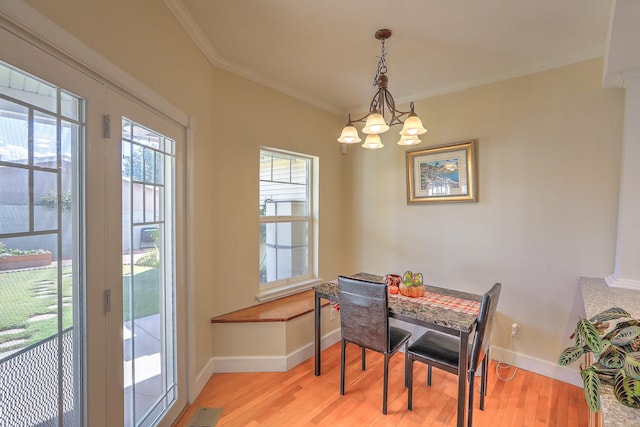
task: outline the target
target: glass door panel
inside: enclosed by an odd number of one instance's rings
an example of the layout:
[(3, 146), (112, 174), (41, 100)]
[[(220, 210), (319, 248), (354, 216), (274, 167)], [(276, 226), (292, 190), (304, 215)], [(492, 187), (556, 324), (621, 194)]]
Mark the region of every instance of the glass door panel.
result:
[(80, 425), (83, 417), (83, 386), (82, 355), (84, 328), (81, 315), (83, 288), (81, 249), (79, 236), (82, 232), (81, 212), (82, 202), (79, 179), (84, 140), (84, 100), (56, 86), (0, 61), (0, 426), (47, 426)]
[(122, 162), (123, 296), (123, 323), (124, 423), (127, 427), (155, 425), (178, 400), (178, 358), (176, 352), (177, 333), (176, 268), (176, 202), (175, 198), (176, 172), (176, 144), (175, 140), (123, 116), (122, 121)]

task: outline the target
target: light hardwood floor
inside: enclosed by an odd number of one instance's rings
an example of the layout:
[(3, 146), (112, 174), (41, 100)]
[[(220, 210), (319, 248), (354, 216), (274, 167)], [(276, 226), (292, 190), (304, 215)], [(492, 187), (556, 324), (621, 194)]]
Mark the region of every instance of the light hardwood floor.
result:
[[(173, 426), (188, 427), (192, 416), (199, 407), (221, 407), (224, 411), (216, 427), (240, 426), (455, 426), (456, 377), (434, 368), (432, 387), (426, 387), (426, 366), (421, 363), (414, 363), (414, 399), (412, 412), (407, 410), (407, 392), (403, 385), (404, 373), (404, 353), (398, 353), (390, 360), (388, 414), (381, 413), (383, 364), (382, 356), (372, 351), (367, 353), (367, 371), (360, 371), (360, 349), (352, 345), (347, 348), (345, 395), (339, 395), (340, 357), (339, 342), (322, 352), (322, 376), (314, 376), (313, 357), (287, 372), (271, 373), (242, 373), (214, 374), (195, 402), (187, 409)], [(588, 411), (581, 388), (519, 369), (511, 381), (498, 380), (493, 361), (490, 372), (488, 392), (483, 412), (478, 407), (478, 378), (475, 394), (474, 427), (552, 426), (565, 427), (587, 426)], [(507, 369), (501, 369), (501, 377), (506, 378), (512, 373)]]

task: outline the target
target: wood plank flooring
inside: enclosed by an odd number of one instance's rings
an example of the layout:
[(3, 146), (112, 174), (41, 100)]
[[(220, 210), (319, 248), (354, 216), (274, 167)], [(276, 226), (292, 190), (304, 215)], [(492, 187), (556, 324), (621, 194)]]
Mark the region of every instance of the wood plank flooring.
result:
[[(407, 392), (404, 386), (404, 354), (398, 352), (390, 361), (388, 415), (381, 414), (383, 363), (382, 356), (374, 352), (367, 352), (367, 371), (360, 371), (360, 349), (352, 345), (347, 348), (345, 395), (339, 395), (340, 357), (339, 342), (322, 352), (322, 376), (316, 377), (313, 372), (313, 357), (287, 372), (269, 373), (240, 373), (214, 374), (195, 402), (185, 410), (173, 426), (186, 427), (198, 407), (222, 407), (224, 411), (216, 427), (239, 426), (426, 426), (434, 427), (455, 426), (456, 377), (434, 368), (432, 387), (426, 387), (426, 366), (421, 363), (414, 363), (414, 399), (412, 412), (407, 410)], [(490, 369), (488, 393), (483, 412), (478, 407), (479, 377), (476, 382), (474, 420), (475, 427), (510, 427), (523, 426), (578, 427), (587, 426), (588, 409), (585, 402), (582, 388), (574, 386), (519, 369), (511, 381), (498, 380), (493, 362)], [(501, 369), (501, 377), (506, 378), (512, 373), (507, 369)]]

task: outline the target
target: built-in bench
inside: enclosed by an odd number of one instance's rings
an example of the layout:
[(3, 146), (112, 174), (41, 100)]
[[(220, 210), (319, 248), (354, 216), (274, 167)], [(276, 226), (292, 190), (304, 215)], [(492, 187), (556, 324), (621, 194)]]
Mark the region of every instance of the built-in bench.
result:
[[(308, 290), (303, 292), (210, 318), (213, 332), (213, 349), (212, 372), (250, 372), (285, 371), (313, 356), (314, 328), (314, 290)], [(322, 300), (322, 331), (326, 334), (323, 338), (323, 349), (339, 340), (339, 316), (331, 309), (329, 301)]]
[[(285, 322), (314, 311), (314, 290), (309, 290), (303, 292), (235, 311), (225, 314), (213, 317), (210, 323), (228, 323), (251, 322)], [(328, 301), (322, 299), (322, 306), (329, 305)]]

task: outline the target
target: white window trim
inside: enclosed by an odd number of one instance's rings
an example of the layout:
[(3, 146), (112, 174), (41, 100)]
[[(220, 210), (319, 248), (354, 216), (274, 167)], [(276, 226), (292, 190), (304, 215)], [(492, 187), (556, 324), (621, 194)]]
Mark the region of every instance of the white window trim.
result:
[(309, 272), (307, 275), (270, 282), (267, 286), (259, 283), (259, 290), (255, 298), (259, 302), (264, 302), (277, 299), (307, 290), (322, 282), (318, 275), (318, 251), (317, 244), (319, 203), (318, 205), (319, 181), (319, 175), (318, 171), (319, 161), (317, 157), (311, 155), (269, 147), (261, 146), (260, 150), (270, 151), (307, 159), (310, 161), (310, 167), (309, 174), (310, 182), (308, 187), (309, 213), (308, 217), (290, 216), (279, 216), (269, 217), (265, 221), (261, 216), (259, 219), (259, 224), (283, 221), (289, 222), (299, 220), (308, 221), (308, 262)]

